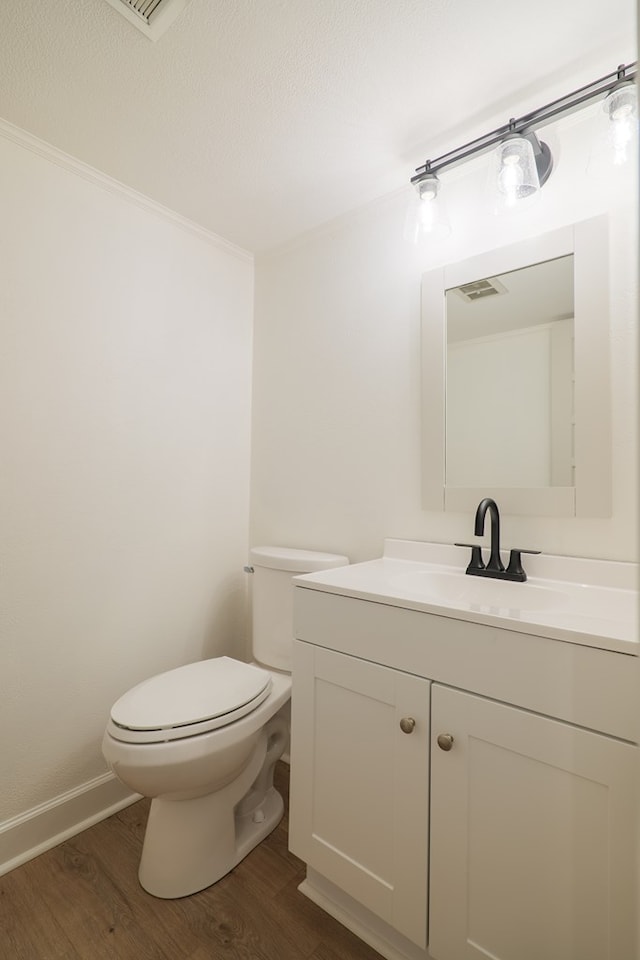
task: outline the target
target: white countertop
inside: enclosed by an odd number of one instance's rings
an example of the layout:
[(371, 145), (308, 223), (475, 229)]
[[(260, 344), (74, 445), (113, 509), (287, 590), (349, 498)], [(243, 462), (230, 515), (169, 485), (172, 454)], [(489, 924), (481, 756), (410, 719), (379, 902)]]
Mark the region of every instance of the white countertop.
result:
[(548, 556), (522, 557), (529, 577), (525, 584), (464, 575), (470, 551), (448, 545), (386, 539), (384, 556), (378, 559), (296, 577), (293, 582), (300, 587), (424, 612), (631, 655), (639, 655), (638, 616), (638, 565), (633, 563)]

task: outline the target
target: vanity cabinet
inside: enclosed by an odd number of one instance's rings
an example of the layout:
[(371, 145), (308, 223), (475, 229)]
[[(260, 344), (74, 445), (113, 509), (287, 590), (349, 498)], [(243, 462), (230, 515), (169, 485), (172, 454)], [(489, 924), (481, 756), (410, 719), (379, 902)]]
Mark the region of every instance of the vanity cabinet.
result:
[[(635, 731), (635, 658), (597, 649), (296, 586), (290, 826), (290, 848), (308, 864), (307, 893), (390, 960), (635, 960), (635, 842), (637, 749), (631, 740)], [(603, 696), (603, 684), (618, 696)]]
[(309, 865), (418, 946), (426, 947), (428, 820), (429, 680), (304, 643), (296, 643), (294, 656), (295, 692), (292, 702), (292, 798), (289, 829), (290, 848)]
[[(593, 960), (633, 960), (634, 874), (633, 850), (635, 749), (628, 743), (454, 689), (433, 685), (433, 747), (431, 761), (430, 954), (438, 960)], [(436, 738), (444, 733), (453, 738), (450, 750), (442, 751)]]

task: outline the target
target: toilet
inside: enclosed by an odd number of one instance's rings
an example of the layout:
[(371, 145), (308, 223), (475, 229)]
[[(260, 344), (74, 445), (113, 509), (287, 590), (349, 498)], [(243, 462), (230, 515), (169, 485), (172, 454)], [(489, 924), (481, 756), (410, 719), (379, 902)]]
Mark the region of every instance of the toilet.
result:
[(152, 798), (139, 869), (139, 880), (144, 889), (158, 898), (179, 898), (201, 890), (222, 878), (277, 826), (283, 814), (283, 799), (273, 786), (273, 769), (288, 744), (287, 704), (290, 698), (293, 627), (293, 576), (348, 564), (347, 556), (281, 547), (256, 547), (251, 550), (248, 571), (252, 573), (252, 627), (253, 663), (247, 663), (224, 656), (185, 665), (150, 678), (129, 690), (113, 705), (101, 748), (113, 773), (133, 791)]

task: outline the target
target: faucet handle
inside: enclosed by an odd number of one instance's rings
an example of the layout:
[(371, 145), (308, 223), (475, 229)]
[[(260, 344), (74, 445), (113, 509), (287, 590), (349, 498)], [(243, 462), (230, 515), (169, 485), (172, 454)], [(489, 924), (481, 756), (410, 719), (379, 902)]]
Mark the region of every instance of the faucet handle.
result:
[(482, 558), (481, 545), (464, 543), (454, 543), (455, 546), (470, 548), (472, 552), (471, 555), (471, 559), (466, 571), (468, 573), (485, 569), (485, 565)]
[(506, 572), (511, 578), (523, 582), (528, 578), (522, 566), (521, 557), (522, 554), (537, 555), (542, 552), (538, 550), (532, 550), (520, 548), (511, 548), (509, 562)]

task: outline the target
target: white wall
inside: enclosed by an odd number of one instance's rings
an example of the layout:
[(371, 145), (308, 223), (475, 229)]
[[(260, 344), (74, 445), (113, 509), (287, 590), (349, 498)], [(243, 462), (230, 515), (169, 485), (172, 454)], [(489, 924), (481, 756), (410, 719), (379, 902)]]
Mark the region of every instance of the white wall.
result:
[(504, 517), (503, 542), (542, 547), (547, 552), (634, 560), (637, 555), (637, 374), (636, 201), (631, 182), (590, 185), (582, 160), (594, 123), (589, 115), (544, 133), (556, 156), (556, 168), (536, 207), (508, 220), (492, 218), (476, 195), (485, 182), (481, 160), (448, 177), (453, 235), (426, 251), (416, 250), (403, 237), (407, 193), (390, 196), (259, 260), (256, 282), (252, 448), (251, 538), (248, 529), (253, 270), (249, 256), (164, 214), (53, 152), (42, 154), (30, 138), (0, 136), (0, 444), (0, 720), (3, 732), (0, 825), (104, 773), (99, 744), (110, 705), (121, 692), (149, 674), (204, 656), (245, 652), (245, 581), (241, 571), (249, 541), (344, 551), (355, 561), (380, 555), (384, 536), (452, 542), (470, 535), (472, 516), (426, 512), (420, 505), (420, 279), (426, 269), (608, 211), (611, 227), (614, 515), (606, 521)]
[(54, 152), (49, 155), (27, 136), (8, 140), (6, 125), (0, 137), (0, 392), (0, 567), (1, 571), (0, 710), (2, 777), (0, 823), (106, 772), (99, 747), (110, 706), (133, 683), (174, 665), (223, 652), (244, 653), (246, 551), (247, 547), (253, 266), (251, 257), (152, 208)]
[(495, 218), (485, 202), (485, 157), (443, 175), (453, 232), (424, 250), (415, 250), (402, 235), (409, 189), (356, 212), (284, 249), (259, 258), (256, 267), (256, 291), (252, 481), (252, 539), (341, 551), (357, 561), (381, 555), (384, 536), (453, 543), (472, 534), (472, 515), (426, 512), (420, 503), (420, 284), (423, 271), (605, 212), (610, 215), (611, 325), (613, 412), (613, 461), (614, 510), (611, 519), (589, 520), (504, 516), (503, 543), (541, 548), (544, 552), (628, 560), (637, 558), (637, 320), (635, 171), (616, 177), (590, 179), (586, 171), (590, 147), (601, 114), (599, 105), (542, 131), (555, 156), (555, 169), (535, 205), (517, 213)]

